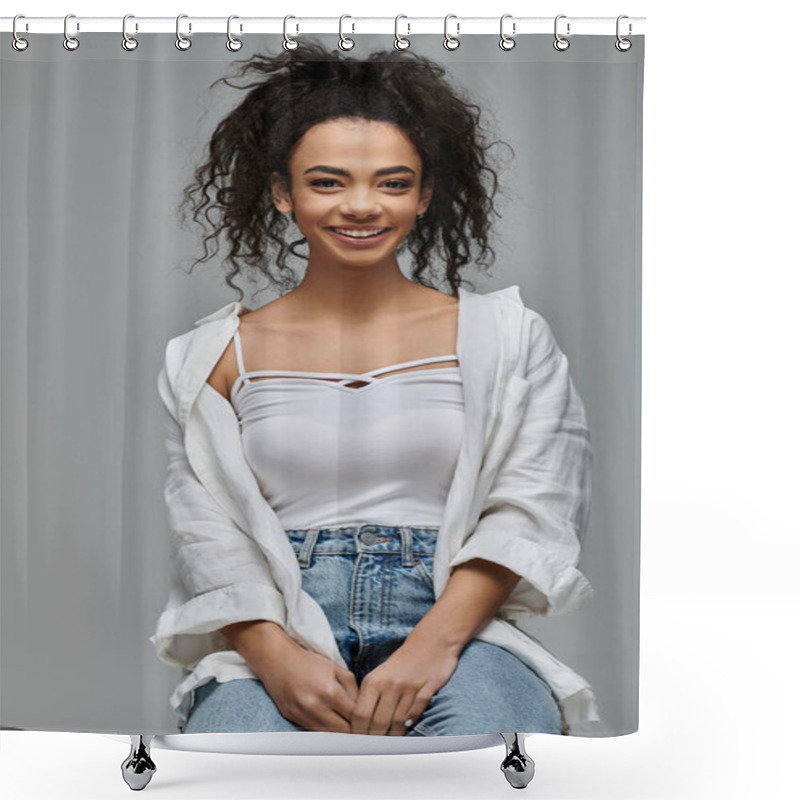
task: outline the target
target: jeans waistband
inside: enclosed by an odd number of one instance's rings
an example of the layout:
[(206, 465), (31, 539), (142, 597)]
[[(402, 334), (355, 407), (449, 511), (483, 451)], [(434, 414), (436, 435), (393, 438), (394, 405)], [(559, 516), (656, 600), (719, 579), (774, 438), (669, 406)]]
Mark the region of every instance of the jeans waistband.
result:
[(297, 554), (301, 566), (307, 566), (313, 554), (357, 555), (361, 553), (377, 554), (384, 553), (402, 553), (403, 566), (413, 566), (415, 555), (434, 556), (439, 529), (434, 527), (390, 526), (375, 524), (364, 524), (351, 526), (296, 529), (289, 529), (285, 531)]

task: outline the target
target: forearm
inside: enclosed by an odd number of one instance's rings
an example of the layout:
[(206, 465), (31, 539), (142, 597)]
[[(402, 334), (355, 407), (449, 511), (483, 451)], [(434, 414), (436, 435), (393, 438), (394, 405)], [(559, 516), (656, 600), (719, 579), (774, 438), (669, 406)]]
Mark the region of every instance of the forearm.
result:
[(265, 620), (249, 620), (224, 626), (220, 630), (256, 674), (271, 660), (278, 658), (285, 647), (294, 645), (294, 641), (278, 623)]
[(501, 565), (482, 559), (476, 558), (455, 567), (442, 594), (409, 635), (407, 642), (424, 645), (431, 643), (450, 648), (459, 654), (479, 630), (493, 618), (496, 611), (509, 596), (520, 579), (519, 575)]

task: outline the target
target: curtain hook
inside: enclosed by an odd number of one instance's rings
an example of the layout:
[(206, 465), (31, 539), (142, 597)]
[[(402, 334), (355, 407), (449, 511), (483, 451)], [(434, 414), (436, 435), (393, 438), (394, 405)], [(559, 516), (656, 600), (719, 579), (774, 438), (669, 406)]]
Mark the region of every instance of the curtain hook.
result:
[[(298, 43), (297, 39), (289, 36), (287, 32), (287, 24), (289, 19), (295, 19), (297, 18), (291, 15), (284, 16), (283, 34), (284, 38), (283, 47), (286, 51), (294, 50), (298, 47)], [(299, 25), (296, 25), (296, 32), (299, 32)]]
[[(68, 20), (77, 16), (71, 13), (65, 16), (64, 21), (64, 38), (63, 47), (69, 51), (73, 51), (77, 49), (80, 43), (78, 39), (69, 35), (68, 30)], [(79, 22), (76, 26), (76, 30), (79, 31)]]
[[(232, 36), (231, 29), (231, 21), (234, 19), (239, 19), (238, 15), (229, 15), (227, 23), (227, 38), (226, 47), (232, 52), (236, 52), (242, 48), (243, 44), (242, 40)], [(240, 26), (240, 33), (243, 27)]]
[[(620, 33), (620, 21), (623, 19), (629, 19), (628, 15), (621, 15), (617, 17), (616, 26), (616, 34), (617, 40), (615, 44), (616, 49), (621, 52), (627, 52), (632, 46), (631, 39), (623, 38)], [(628, 22), (628, 34), (632, 34), (632, 25)]]
[[(399, 35), (399, 20), (402, 18), (408, 19), (406, 15), (401, 14), (395, 17), (395, 38), (394, 47), (398, 50), (404, 50), (410, 48), (410, 40)], [(411, 34), (410, 23), (407, 23), (407, 35)]]
[[(345, 18), (353, 18), (348, 14), (343, 14), (339, 20), (339, 35), (340, 39), (338, 44), (340, 49), (348, 51), (352, 49), (355, 43), (353, 39), (344, 36), (343, 31), (343, 22)], [(353, 22), (351, 32), (355, 32), (355, 25)]]
[(445, 17), (444, 24), (444, 31), (445, 37), (443, 42), (443, 46), (450, 51), (457, 49), (460, 44), (460, 40), (457, 38), (460, 33), (460, 22), (456, 22), (456, 36), (451, 36), (448, 32), (447, 28), (449, 19), (453, 18), (457, 18), (457, 14), (449, 14)]
[[(134, 18), (134, 14), (127, 14), (123, 17), (122, 28), (122, 34), (123, 38), (121, 44), (122, 48), (129, 52), (135, 50), (138, 46), (138, 40), (134, 37), (129, 36), (126, 31), (126, 23), (129, 18)], [(138, 30), (138, 24), (135, 25), (137, 32)]]
[[(504, 33), (504, 21), (514, 15), (511, 14), (503, 14), (500, 20), (500, 40), (499, 44), (500, 48), (506, 51), (513, 49), (516, 43), (512, 37)], [(516, 23), (512, 22), (512, 35), (516, 35)]]
[[(17, 32), (16, 26), (18, 18), (25, 18), (25, 16), (21, 14), (17, 14), (13, 19), (12, 28), (13, 37), (12, 44), (13, 48), (17, 51), (23, 51), (28, 47), (29, 41), (20, 37)], [(27, 22), (26, 24), (26, 31), (27, 29)]]
[[(568, 16), (564, 14), (560, 14), (555, 17), (554, 28), (555, 37), (554, 46), (558, 51), (565, 51), (570, 45), (570, 41), (566, 38), (560, 35), (558, 31), (558, 20)], [(568, 21), (567, 26), (567, 37), (570, 33), (570, 24)]]
[[(176, 48), (182, 51), (188, 50), (191, 46), (192, 43), (190, 39), (183, 36), (180, 31), (180, 22), (182, 18), (187, 18), (189, 15), (184, 13), (177, 16), (176, 23), (176, 40), (175, 44)], [(189, 25), (189, 30), (191, 33), (191, 22)]]

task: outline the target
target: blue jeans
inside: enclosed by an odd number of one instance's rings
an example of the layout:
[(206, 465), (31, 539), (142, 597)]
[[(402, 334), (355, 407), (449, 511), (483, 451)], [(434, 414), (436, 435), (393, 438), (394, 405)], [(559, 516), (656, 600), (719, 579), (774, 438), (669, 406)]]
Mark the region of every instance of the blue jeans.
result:
[[(324, 608), (342, 656), (360, 686), (362, 679), (391, 655), (435, 602), (432, 569), (438, 529), (369, 525), (347, 527), (299, 529), (286, 531), (301, 568), (302, 587)], [(508, 732), (561, 734), (562, 715), (549, 685), (533, 670), (504, 648), (473, 638), (461, 652), (457, 666), (447, 683), (436, 692), (418, 722), (404, 735), (413, 736), (463, 735)], [(300, 731), (304, 730), (282, 716), (259, 679), (240, 679), (219, 683), (213, 679), (195, 690), (194, 702), (184, 733), (213, 732)]]

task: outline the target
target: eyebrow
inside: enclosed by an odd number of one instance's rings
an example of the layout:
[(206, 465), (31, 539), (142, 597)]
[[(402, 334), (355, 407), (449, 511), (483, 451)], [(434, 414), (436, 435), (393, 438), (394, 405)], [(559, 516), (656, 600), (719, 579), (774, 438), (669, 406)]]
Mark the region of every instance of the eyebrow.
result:
[[(304, 175), (314, 171), (319, 171), (324, 173), (346, 177), (352, 177), (350, 172), (344, 169), (325, 165), (317, 165), (304, 171)], [(380, 169), (375, 172), (375, 176), (381, 176), (399, 173), (408, 173), (415, 176), (415, 171), (407, 166), (400, 165)]]

